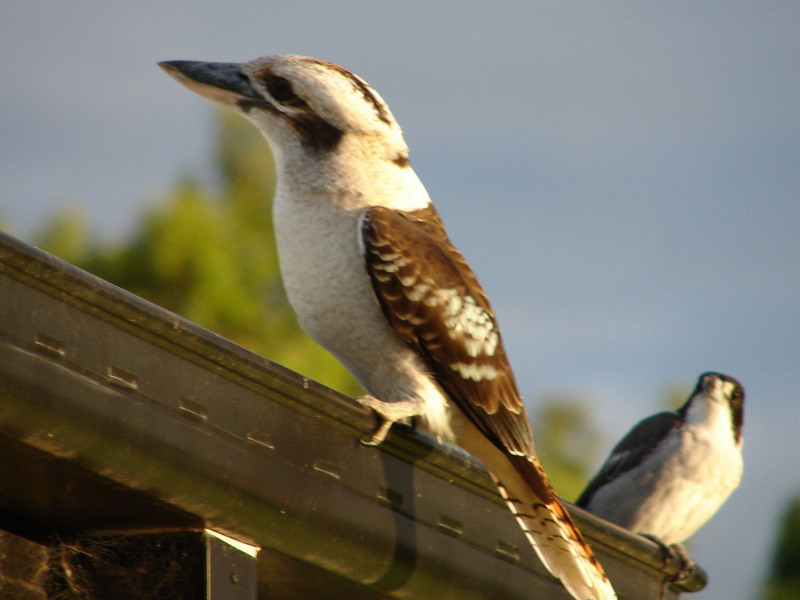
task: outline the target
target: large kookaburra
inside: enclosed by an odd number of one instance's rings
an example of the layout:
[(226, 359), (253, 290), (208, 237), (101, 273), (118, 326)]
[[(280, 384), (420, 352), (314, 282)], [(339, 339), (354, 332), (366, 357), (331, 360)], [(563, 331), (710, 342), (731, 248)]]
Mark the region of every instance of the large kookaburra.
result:
[(278, 176), (274, 207), (274, 223), (282, 276), (289, 299), (304, 330), (342, 362), (370, 394), (359, 401), (374, 409), (383, 423), (371, 441), (378, 443), (394, 421), (414, 416), (438, 439), (457, 444), (484, 461), (545, 566), (560, 579), (576, 600), (616, 598), (606, 575), (557, 497), (535, 455), (529, 422), (503, 347), (491, 307), (472, 270), (450, 241), (423, 185), (409, 165), (408, 151), (400, 128), (383, 99), (361, 79), (341, 67), (309, 57), (282, 55), (261, 58), (242, 64), (178, 61), (161, 63), (162, 68), (188, 88), (245, 116), (261, 130), (273, 150)]

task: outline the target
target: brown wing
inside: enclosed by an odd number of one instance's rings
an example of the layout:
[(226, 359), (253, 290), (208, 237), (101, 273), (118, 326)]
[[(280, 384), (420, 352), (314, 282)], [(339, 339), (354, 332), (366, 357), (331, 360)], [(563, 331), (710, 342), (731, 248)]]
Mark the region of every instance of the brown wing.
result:
[(361, 232), (366, 264), (376, 295), (389, 321), (404, 341), (414, 348), (424, 360), (440, 385), (458, 406), (495, 445), (509, 453), (533, 455), (533, 444), (529, 422), (502, 344), (495, 319), (487, 298), (471, 268), (449, 240), (437, 212), (432, 206), (419, 211), (405, 212), (379, 207), (372, 208), (364, 215)]

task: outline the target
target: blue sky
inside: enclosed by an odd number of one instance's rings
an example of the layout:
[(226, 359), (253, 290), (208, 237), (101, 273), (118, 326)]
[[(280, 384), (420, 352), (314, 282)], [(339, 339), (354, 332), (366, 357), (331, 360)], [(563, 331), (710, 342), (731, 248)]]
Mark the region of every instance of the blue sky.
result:
[(533, 402), (550, 392), (572, 392), (587, 399), (606, 438), (604, 453), (635, 421), (659, 409), (665, 391), (675, 384), (690, 388), (703, 370), (718, 370), (739, 378), (747, 390), (744, 481), (723, 509), (692, 541), (693, 556), (710, 574), (710, 587), (691, 598), (753, 599), (768, 556), (778, 513), (789, 495), (800, 490), (800, 445), (795, 430), (800, 418), (800, 40), (800, 6), (794, 3), (506, 3), (501, 11), (482, 3), (258, 2), (93, 3), (3, 2), (0, 76), (0, 220), (25, 240), (59, 207), (81, 207), (96, 231), (111, 238), (128, 232), (144, 205), (155, 203), (182, 172), (202, 173), (210, 161), (213, 106), (174, 83), (155, 64), (170, 59), (246, 60), (274, 52), (308, 54), (344, 65), (369, 81), (388, 102), (406, 134), (413, 162), (456, 242), (473, 265), (491, 297), (522, 391)]

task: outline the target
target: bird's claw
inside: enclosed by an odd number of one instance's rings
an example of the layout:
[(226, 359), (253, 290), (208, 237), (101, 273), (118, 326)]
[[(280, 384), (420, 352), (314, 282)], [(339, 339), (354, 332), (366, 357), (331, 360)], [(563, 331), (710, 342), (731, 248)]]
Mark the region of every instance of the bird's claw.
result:
[(647, 534), (642, 535), (659, 546), (665, 568), (677, 563), (678, 567), (675, 573), (665, 577), (662, 583), (661, 598), (664, 598), (669, 585), (674, 584), (679, 584), (688, 581), (696, 573), (696, 564), (689, 556), (684, 546), (679, 543), (668, 545), (655, 536)]
[(689, 580), (694, 574), (696, 570), (696, 564), (689, 556), (685, 548), (682, 544), (673, 544), (668, 547), (669, 553), (669, 557), (664, 561), (668, 564), (673, 564), (677, 563), (677, 570), (675, 574), (670, 577), (670, 583), (682, 583)]
[(361, 440), (364, 444), (374, 446), (380, 444), (386, 437), (393, 423), (413, 418), (421, 414), (424, 409), (423, 402), (419, 399), (410, 399), (395, 401), (385, 401), (370, 395), (364, 395), (356, 398), (357, 403), (373, 410), (378, 421), (378, 427), (368, 440)]
[(374, 397), (367, 395), (356, 397), (356, 399), (361, 405), (371, 409), (375, 415), (378, 425), (369, 438), (360, 437), (359, 440), (362, 444), (369, 446), (378, 446), (384, 441), (394, 421), (384, 414), (382, 410), (383, 403)]
[(392, 423), (391, 421), (384, 419), (376, 412), (376, 416), (379, 421), (379, 425), (368, 439), (363, 438), (359, 438), (362, 444), (369, 446), (378, 446), (384, 441), (391, 427)]

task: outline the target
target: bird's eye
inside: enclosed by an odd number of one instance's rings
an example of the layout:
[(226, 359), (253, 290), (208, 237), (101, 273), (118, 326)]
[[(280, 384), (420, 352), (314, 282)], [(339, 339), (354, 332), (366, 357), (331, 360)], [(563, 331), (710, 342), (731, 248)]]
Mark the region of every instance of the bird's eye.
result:
[(294, 106), (301, 106), (305, 104), (295, 93), (290, 82), (283, 77), (273, 76), (266, 83), (267, 90), (274, 100), (283, 104)]

